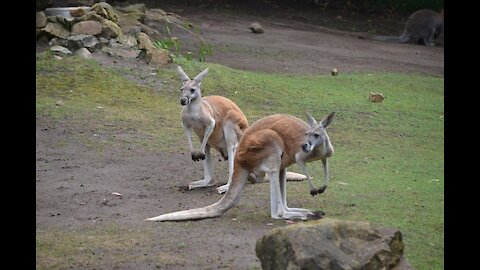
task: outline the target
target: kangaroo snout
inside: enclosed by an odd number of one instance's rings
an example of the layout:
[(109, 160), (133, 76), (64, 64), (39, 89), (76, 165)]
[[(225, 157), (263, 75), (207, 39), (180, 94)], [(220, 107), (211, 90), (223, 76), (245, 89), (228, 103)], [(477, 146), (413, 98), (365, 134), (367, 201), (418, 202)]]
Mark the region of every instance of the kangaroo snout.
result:
[(309, 145), (310, 144), (306, 143), (302, 145), (302, 148), (304, 152), (309, 152)]
[(186, 106), (184, 105), (188, 105), (189, 101), (190, 100), (186, 97), (182, 97), (180, 100), (181, 105)]

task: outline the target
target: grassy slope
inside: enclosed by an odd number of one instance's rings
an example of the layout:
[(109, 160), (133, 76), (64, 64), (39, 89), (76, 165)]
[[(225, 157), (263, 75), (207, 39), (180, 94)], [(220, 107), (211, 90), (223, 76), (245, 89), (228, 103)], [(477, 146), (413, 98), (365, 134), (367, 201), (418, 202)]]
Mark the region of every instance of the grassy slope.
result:
[[(416, 269), (443, 269), (444, 231), (444, 146), (443, 123), (444, 101), (443, 78), (395, 74), (344, 74), (334, 77), (328, 75), (312, 76), (275, 75), (241, 71), (209, 63), (201, 63), (177, 59), (187, 73), (193, 76), (208, 66), (210, 71), (202, 86), (204, 95), (223, 95), (233, 100), (242, 108), (250, 123), (266, 115), (277, 113), (287, 113), (303, 118), (306, 110), (319, 119), (332, 111), (336, 111), (336, 118), (328, 130), (336, 151), (330, 162), (331, 172), (331, 184), (327, 192), (320, 198), (305, 197), (305, 183), (292, 183), (289, 187), (289, 205), (317, 208), (319, 204), (328, 215), (339, 219), (362, 220), (399, 228), (403, 232), (407, 258)], [(91, 61), (69, 58), (59, 61), (52, 59), (48, 54), (37, 55), (37, 115), (47, 116), (54, 121), (61, 121), (65, 124), (82, 126), (87, 130), (113, 130), (122, 136), (110, 136), (99, 142), (89, 139), (88, 132), (77, 134), (78, 138), (96, 149), (113, 145), (123, 146), (127, 144), (146, 149), (168, 151), (186, 150), (183, 133), (180, 127), (178, 97), (179, 82), (174, 69), (161, 69), (158, 73), (159, 79), (165, 81), (162, 89), (150, 89), (127, 81), (113, 72), (103, 69)], [(367, 96), (371, 91), (383, 93), (387, 98), (381, 103), (370, 103)], [(309, 169), (318, 182), (322, 175), (321, 164), (311, 164)], [(62, 100), (66, 106), (55, 106), (57, 100)], [(38, 243), (44, 243), (43, 239), (37, 238)]]

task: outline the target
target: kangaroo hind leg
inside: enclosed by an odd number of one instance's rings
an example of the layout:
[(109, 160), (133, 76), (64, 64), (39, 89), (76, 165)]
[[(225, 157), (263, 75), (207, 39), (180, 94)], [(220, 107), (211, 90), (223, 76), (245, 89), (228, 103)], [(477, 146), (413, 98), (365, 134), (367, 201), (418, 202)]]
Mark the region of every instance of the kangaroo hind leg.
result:
[(229, 171), (228, 180), (227, 184), (221, 186), (217, 188), (218, 193), (220, 194), (225, 193), (228, 189), (231, 183), (232, 179), (234, 164), (234, 160), (236, 149), (238, 145), (238, 141), (239, 139), (235, 130), (235, 124), (231, 122), (227, 122), (223, 127), (225, 142), (227, 150), (228, 157)]

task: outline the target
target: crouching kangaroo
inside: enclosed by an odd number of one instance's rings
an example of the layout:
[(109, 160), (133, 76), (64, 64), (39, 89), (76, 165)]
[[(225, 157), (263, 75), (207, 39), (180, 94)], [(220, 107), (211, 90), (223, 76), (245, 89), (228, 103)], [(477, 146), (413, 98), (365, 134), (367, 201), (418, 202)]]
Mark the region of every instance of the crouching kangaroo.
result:
[[(216, 184), (214, 177), (210, 149), (212, 147), (218, 151), (224, 159), (229, 161), (229, 174), (228, 183), (217, 188), (219, 193), (224, 193), (230, 185), (233, 171), (235, 149), (241, 136), (248, 126), (248, 122), (245, 116), (238, 106), (232, 101), (224, 97), (215, 95), (202, 97), (200, 87), (203, 79), (208, 73), (208, 68), (199, 73), (193, 80), (189, 78), (180, 66), (178, 66), (178, 73), (183, 84), (181, 88), (182, 92), (180, 102), (183, 107), (181, 114), (182, 123), (184, 131), (187, 137), (192, 160), (196, 161), (203, 160), (204, 170), (204, 179), (190, 183), (189, 189), (212, 186)], [(194, 151), (192, 140), (192, 129), (199, 138), (201, 142), (200, 151)]]
[(175, 212), (147, 219), (147, 221), (171, 221), (190, 220), (219, 217), (236, 204), (239, 199), (244, 186), (250, 173), (258, 175), (267, 174), (270, 184), (271, 218), (276, 219), (300, 219), (304, 220), (317, 215), (314, 211), (300, 208), (288, 208), (286, 197), (286, 168), (295, 163), (299, 164), (307, 176), (305, 163), (320, 159), (323, 163), (324, 173), (324, 184), (320, 189), (315, 189), (309, 176), (308, 178), (311, 188), (311, 193), (322, 193), (328, 185), (328, 166), (327, 159), (333, 155), (334, 150), (325, 128), (333, 121), (334, 111), (318, 123), (307, 113), (308, 124), (300, 119), (293, 116), (282, 114), (271, 115), (258, 120), (249, 127), (241, 138), (236, 151), (231, 185), (220, 201), (206, 207)]
[(432, 45), (432, 42), (437, 39), (444, 29), (444, 13), (443, 9), (440, 13), (432, 10), (424, 9), (411, 14), (406, 23), (403, 33), (399, 37), (393, 36), (384, 36), (378, 35), (366, 36), (358, 36), (362, 39), (402, 43), (413, 43), (423, 45)]

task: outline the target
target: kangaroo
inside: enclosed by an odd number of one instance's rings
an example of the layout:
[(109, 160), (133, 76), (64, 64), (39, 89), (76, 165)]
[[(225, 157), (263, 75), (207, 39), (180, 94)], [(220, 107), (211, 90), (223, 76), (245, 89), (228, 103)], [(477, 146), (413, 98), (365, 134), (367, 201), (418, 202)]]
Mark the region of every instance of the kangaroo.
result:
[[(178, 66), (178, 73), (182, 82), (180, 102), (183, 107), (181, 114), (182, 124), (185, 133), (187, 137), (192, 160), (195, 161), (204, 160), (204, 179), (189, 184), (189, 189), (212, 186), (216, 184), (213, 175), (213, 169), (210, 150), (212, 146), (215, 149), (221, 154), (223, 158), (229, 162), (229, 175), (227, 184), (216, 188), (220, 194), (226, 192), (231, 182), (232, 175), (233, 171), (235, 150), (239, 140), (245, 130), (249, 126), (246, 117), (237, 105), (231, 100), (221, 96), (210, 96), (202, 97), (200, 87), (203, 79), (208, 73), (208, 68), (199, 73), (193, 80), (189, 78), (180, 66)], [(200, 151), (194, 151), (192, 140), (192, 129), (199, 138), (201, 142)]]
[(364, 37), (363, 35), (358, 37), (362, 39), (402, 43), (413, 43), (423, 45), (433, 45), (432, 42), (437, 39), (444, 29), (444, 12), (443, 10), (439, 13), (435, 11), (426, 9), (417, 11), (410, 15), (406, 23), (403, 33), (399, 37), (393, 36), (386, 36), (376, 35)]
[[(219, 217), (236, 204), (239, 199), (249, 174), (261, 175), (266, 173), (270, 183), (270, 202), (271, 218), (276, 219), (297, 219), (306, 220), (310, 218), (318, 218), (322, 213), (300, 208), (288, 208), (286, 197), (286, 168), (295, 163), (299, 165), (307, 176), (310, 186), (312, 195), (324, 192), (328, 184), (329, 179), (327, 159), (333, 155), (334, 150), (326, 130), (327, 126), (332, 122), (335, 112), (333, 112), (318, 122), (307, 113), (308, 124), (302, 120), (293, 116), (284, 114), (276, 114), (259, 119), (248, 128), (240, 139), (235, 156), (232, 181), (228, 190), (219, 201), (206, 207), (175, 212), (146, 219), (146, 221), (171, 221), (192, 220)], [(320, 189), (315, 189), (304, 163), (322, 159), (324, 171), (324, 184)]]

